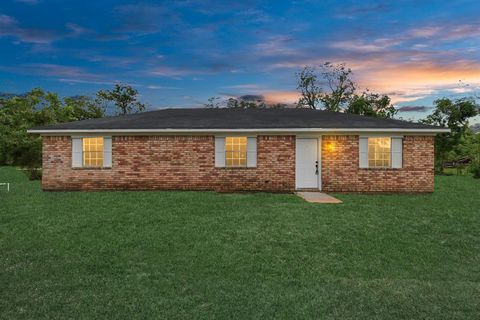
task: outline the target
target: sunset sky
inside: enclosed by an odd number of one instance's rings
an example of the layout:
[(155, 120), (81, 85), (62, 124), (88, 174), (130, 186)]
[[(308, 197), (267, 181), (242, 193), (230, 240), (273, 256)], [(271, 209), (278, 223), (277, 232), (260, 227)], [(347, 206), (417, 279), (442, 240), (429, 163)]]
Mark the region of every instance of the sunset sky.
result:
[(240, 2), (199, 0), (171, 1), (134, 1), (2, 0), (0, 4), (0, 92), (21, 93), (36, 87), (57, 92), (64, 96), (84, 94), (92, 95), (100, 89), (110, 88), (119, 81), (134, 85), (150, 108), (199, 106), (212, 96), (228, 97), (246, 95), (262, 95), (266, 101), (291, 103), (297, 100), (295, 72), (305, 65), (313, 65), (328, 61), (336, 63), (345, 62), (353, 71), (360, 87), (388, 94), (400, 111), (399, 116), (406, 118), (419, 118), (431, 111), (432, 101), (439, 97), (459, 97), (469, 95), (480, 85), (480, 1), (470, 1), (244, 1)]

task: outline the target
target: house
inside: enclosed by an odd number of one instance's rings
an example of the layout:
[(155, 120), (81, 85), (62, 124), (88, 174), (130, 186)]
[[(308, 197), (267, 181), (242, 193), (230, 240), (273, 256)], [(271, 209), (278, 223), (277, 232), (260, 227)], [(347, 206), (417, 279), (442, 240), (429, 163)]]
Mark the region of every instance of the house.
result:
[(43, 173), (42, 186), (44, 190), (138, 190), (143, 189), (290, 192), (296, 190), (320, 190), (331, 192), (432, 192), (434, 188), (434, 136), (449, 129), (398, 120), (374, 118), (350, 114), (304, 109), (169, 109), (98, 119), (87, 120), (33, 128), (28, 132), (40, 134), (43, 139)]

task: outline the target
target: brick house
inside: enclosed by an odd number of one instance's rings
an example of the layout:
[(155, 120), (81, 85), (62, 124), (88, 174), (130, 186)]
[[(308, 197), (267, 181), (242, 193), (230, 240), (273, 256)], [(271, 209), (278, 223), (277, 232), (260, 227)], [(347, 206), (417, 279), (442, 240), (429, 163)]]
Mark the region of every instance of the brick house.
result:
[(434, 135), (448, 129), (397, 120), (374, 118), (350, 114), (301, 109), (164, 109), (144, 113), (81, 121), (33, 128), (28, 132), (40, 134), (43, 140), (43, 173), (42, 186), (44, 190), (193, 190), (289, 192), (302, 189), (342, 192), (432, 192), (434, 187)]

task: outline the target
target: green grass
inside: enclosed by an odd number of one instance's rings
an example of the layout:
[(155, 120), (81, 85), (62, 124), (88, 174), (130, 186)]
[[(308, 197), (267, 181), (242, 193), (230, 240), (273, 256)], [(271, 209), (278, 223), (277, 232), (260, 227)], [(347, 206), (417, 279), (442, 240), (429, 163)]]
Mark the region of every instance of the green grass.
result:
[(435, 193), (427, 195), (336, 195), (345, 202), (340, 205), (309, 204), (293, 195), (265, 194), (220, 194), (209, 192), (41, 192), (39, 183), (27, 181), (24, 175), (11, 168), (0, 168), (0, 181), (13, 181), (10, 194), (0, 187), (0, 318), (95, 318), (232, 319), (298, 318), (385, 319), (476, 319), (480, 313), (480, 182), (469, 177), (455, 176), (437, 178)]

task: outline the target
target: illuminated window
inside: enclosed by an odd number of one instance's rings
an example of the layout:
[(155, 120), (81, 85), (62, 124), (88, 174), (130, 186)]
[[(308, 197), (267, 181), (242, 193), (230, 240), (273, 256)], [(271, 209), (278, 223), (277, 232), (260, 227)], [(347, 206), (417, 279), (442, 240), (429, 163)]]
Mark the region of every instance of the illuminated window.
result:
[(83, 138), (83, 167), (103, 167), (103, 162), (104, 142), (102, 137), (97, 137), (93, 138)]
[(391, 167), (391, 138), (382, 137), (380, 138), (368, 138), (368, 166), (372, 168), (390, 167)]
[(247, 137), (225, 137), (225, 161), (226, 167), (245, 167), (247, 164)]

